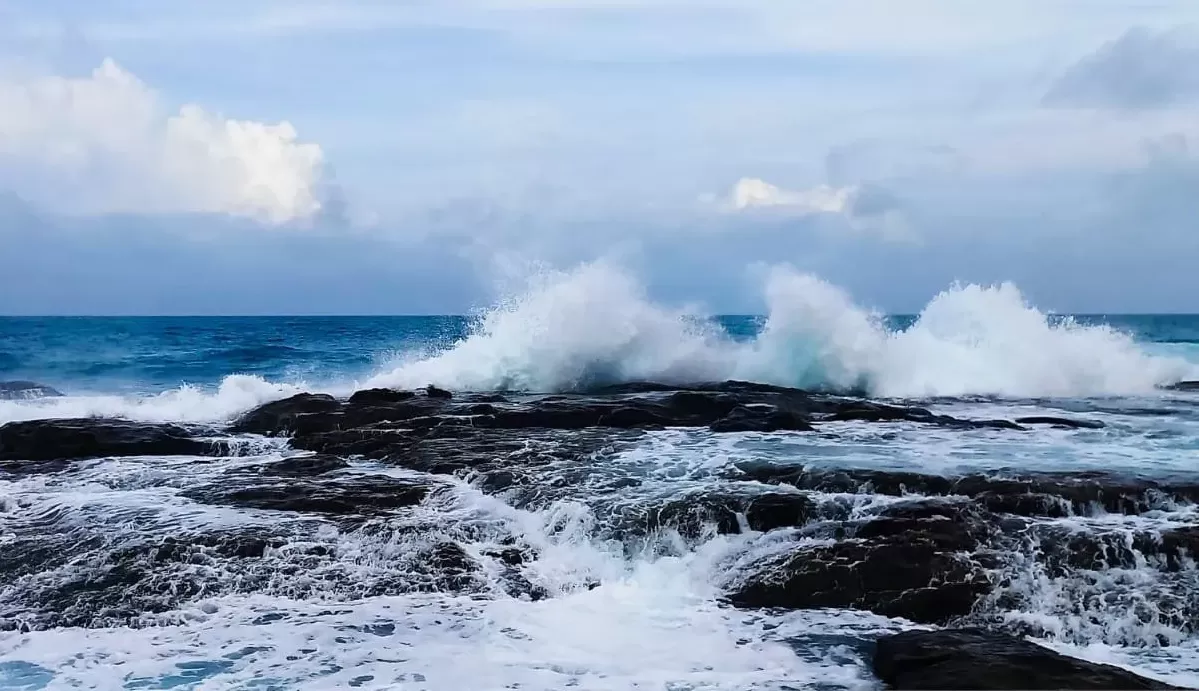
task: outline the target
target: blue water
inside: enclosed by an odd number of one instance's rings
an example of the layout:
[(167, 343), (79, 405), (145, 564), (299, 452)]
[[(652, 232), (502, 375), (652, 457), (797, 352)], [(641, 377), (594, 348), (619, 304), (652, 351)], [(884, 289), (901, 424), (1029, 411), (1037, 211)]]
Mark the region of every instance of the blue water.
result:
[[(471, 333), (475, 320), (459, 315), (440, 316), (248, 317), (0, 317), (0, 380), (33, 380), (68, 393), (106, 393), (145, 394), (161, 392), (186, 384), (201, 387), (214, 387), (230, 374), (256, 375), (270, 381), (319, 384), (365, 378), (408, 354), (442, 351)], [(1081, 315), (1069, 318), (1086, 325), (1106, 324), (1133, 337), (1149, 352), (1199, 356), (1199, 315)], [(733, 339), (751, 339), (763, 329), (764, 316), (721, 316), (712, 320)], [(897, 331), (912, 327), (915, 315), (896, 315), (885, 318), (886, 327)]]
[[(265, 402), (306, 390), (344, 394), (364, 386), (567, 389), (581, 382), (624, 379), (747, 378), (790, 385), (863, 383), (875, 396), (915, 398), (939, 413), (983, 419), (1066, 414), (1103, 422), (1103, 429), (962, 430), (907, 424), (822, 423), (819, 433), (713, 434), (704, 429), (655, 431), (628, 448), (591, 460), (584, 474), (567, 458), (528, 464), (524, 449), (513, 456), (543, 489), (546, 506), (516, 507), (462, 479), (434, 478), (445, 489), (409, 512), (358, 523), (197, 503), (182, 490), (221, 483), (293, 453), (285, 439), (246, 438), (225, 458), (153, 457), (95, 459), (59, 474), (0, 477), (0, 550), (27, 534), (81, 535), (95, 548), (75, 563), (24, 578), (12, 592), (0, 583), (0, 607), (104, 570), (110, 555), (128, 546), (233, 530), (286, 530), (287, 544), (260, 559), (202, 558), (184, 572), (214, 588), (168, 612), (145, 612), (145, 626), (0, 631), (0, 689), (461, 689), (767, 691), (805, 688), (874, 690), (860, 647), (881, 632), (906, 628), (906, 622), (845, 610), (747, 613), (719, 607), (716, 597), (739, 568), (807, 539), (799, 530), (718, 538), (662, 554), (610, 542), (595, 527), (615, 510), (711, 490), (755, 490), (727, 479), (728, 469), (747, 462), (886, 469), (927, 473), (1104, 472), (1175, 478), (1199, 473), (1199, 393), (1164, 388), (1177, 381), (1199, 379), (1199, 315), (1045, 316), (1010, 293), (961, 289), (938, 296), (920, 316), (873, 317), (833, 297), (781, 291), (768, 317), (725, 316), (699, 324), (623, 294), (562, 285), (492, 313), (481, 322), (463, 317), (318, 317), (0, 318), (0, 381), (33, 380), (66, 393), (59, 398), (0, 400), (0, 422), (90, 415), (217, 425)], [(1199, 636), (1132, 617), (1126, 601), (1195, 599), (1199, 569), (1169, 572), (1148, 568), (1055, 576), (1037, 569), (1010, 579), (1011, 620), (1060, 632), (1047, 642), (1079, 656), (1121, 664), (1178, 684), (1199, 685)], [(520, 540), (541, 554), (523, 570), (555, 595), (543, 601), (437, 592), (364, 597), (359, 584), (414, 579), (413, 550), (426, 533), (481, 551)], [(1103, 515), (1063, 518), (1063, 528), (1088, 533), (1176, 531), (1199, 523), (1199, 508), (1183, 504), (1137, 516)], [(351, 475), (410, 477), (412, 470), (353, 458)], [(837, 498), (865, 509), (898, 499), (867, 493)]]

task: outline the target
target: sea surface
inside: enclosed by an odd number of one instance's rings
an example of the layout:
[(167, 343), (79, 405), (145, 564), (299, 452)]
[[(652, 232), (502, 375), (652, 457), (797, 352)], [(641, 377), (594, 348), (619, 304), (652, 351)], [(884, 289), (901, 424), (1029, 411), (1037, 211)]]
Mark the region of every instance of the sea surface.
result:
[[(837, 423), (825, 433), (732, 433), (666, 429), (594, 461), (596, 478), (635, 477), (638, 483), (615, 497), (582, 480), (565, 485), (545, 469), (551, 499), (517, 506), (463, 478), (411, 512), (358, 528), (275, 512), (204, 505), (180, 494), (229, 470), (290, 456), (285, 439), (247, 437), (237, 453), (221, 459), (102, 458), (61, 474), (0, 476), (0, 560), (26, 544), (37, 521), (88, 545), (80, 557), (0, 584), (0, 689), (279, 689), (368, 688), (448, 690), (654, 689), (675, 691), (876, 687), (863, 662), (868, 640), (914, 624), (854, 610), (740, 611), (720, 604), (719, 596), (742, 563), (795, 537), (751, 532), (678, 541), (670, 550), (617, 541), (602, 527), (614, 504), (678, 496), (730, 482), (721, 470), (744, 460), (948, 474), (1029, 469), (1074, 473), (1100, 470), (1150, 478), (1199, 475), (1199, 393), (1164, 389), (1179, 381), (1199, 379), (1199, 315), (1049, 315), (1026, 303), (1015, 287), (955, 287), (935, 297), (918, 316), (877, 316), (859, 307), (836, 287), (797, 273), (771, 277), (762, 316), (704, 316), (653, 303), (625, 274), (595, 266), (545, 280), (473, 317), (0, 317), (0, 380), (33, 380), (65, 395), (0, 401), (0, 422), (90, 416), (220, 425), (263, 403), (304, 391), (344, 395), (369, 387), (561, 392), (635, 380), (681, 384), (734, 379), (863, 395), (964, 417), (1009, 418), (1033, 414), (1081, 415), (1107, 424), (1102, 430), (1042, 428), (1020, 435), (919, 426)], [(1199, 639), (1193, 627), (1143, 613), (1166, 607), (1158, 592), (1199, 613), (1199, 575), (1193, 563), (1168, 575), (1147, 565), (1063, 575), (1031, 570), (1007, 583), (1006, 620), (1028, 624), (1047, 646), (1185, 685), (1199, 685)], [(330, 555), (315, 570), (283, 548), (261, 572), (215, 558), (189, 567), (204, 586), (176, 607), (124, 625), (30, 626), (38, 598), (132, 544), (241, 527), (292, 529), (297, 554), (318, 544)], [(536, 547), (539, 558), (523, 566), (524, 576), (552, 595), (536, 601), (492, 593), (370, 587), (419, 572), (407, 554), (438, 530), (474, 555), (505, 536)], [(1180, 503), (1138, 515), (1072, 516), (1059, 520), (1073, 530), (1137, 531), (1197, 525), (1197, 507)], [(860, 493), (850, 499), (864, 511), (895, 498)], [(356, 472), (401, 475), (408, 471), (357, 461)]]

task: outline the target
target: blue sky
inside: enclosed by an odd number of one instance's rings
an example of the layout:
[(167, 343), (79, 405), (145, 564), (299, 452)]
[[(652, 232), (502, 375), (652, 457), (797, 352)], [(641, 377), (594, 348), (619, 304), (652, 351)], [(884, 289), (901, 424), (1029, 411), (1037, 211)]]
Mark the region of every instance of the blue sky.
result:
[(494, 299), (496, 282), (514, 266), (618, 257), (662, 300), (700, 302), (715, 311), (753, 311), (760, 305), (752, 267), (784, 261), (846, 287), (861, 303), (889, 311), (914, 311), (950, 283), (1013, 280), (1042, 307), (1063, 311), (1199, 311), (1199, 140), (1199, 4), (1142, 0), (1011, 0), (1004, 2), (849, 0), (443, 0), (438, 2), (215, 0), (9, 0), (0, 3), (0, 263), (0, 313), (406, 313), (463, 311)]

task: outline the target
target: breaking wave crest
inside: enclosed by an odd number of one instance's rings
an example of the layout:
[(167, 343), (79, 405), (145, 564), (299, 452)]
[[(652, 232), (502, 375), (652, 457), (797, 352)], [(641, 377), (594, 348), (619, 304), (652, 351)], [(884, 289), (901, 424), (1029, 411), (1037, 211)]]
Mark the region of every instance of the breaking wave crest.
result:
[(622, 269), (600, 261), (569, 271), (538, 276), (524, 293), (503, 301), (480, 319), (472, 334), (437, 355), (400, 362), (393, 370), (371, 377), (365, 385), (411, 387), (433, 384), (453, 389), (559, 391), (637, 380), (673, 383), (740, 379), (780, 385), (840, 390), (863, 389), (875, 396), (904, 397), (979, 395), (1018, 396), (1084, 396), (1149, 393), (1156, 387), (1195, 376), (1197, 366), (1184, 359), (1147, 354), (1132, 337), (1105, 326), (1080, 325), (1069, 319), (1055, 320), (1028, 304), (1014, 284), (953, 286), (932, 299), (909, 329), (890, 331), (879, 316), (856, 305), (844, 291), (816, 277), (780, 265), (767, 272), (764, 288), (767, 316), (761, 332), (751, 340), (734, 339), (695, 311), (671, 309), (651, 302), (638, 282)]

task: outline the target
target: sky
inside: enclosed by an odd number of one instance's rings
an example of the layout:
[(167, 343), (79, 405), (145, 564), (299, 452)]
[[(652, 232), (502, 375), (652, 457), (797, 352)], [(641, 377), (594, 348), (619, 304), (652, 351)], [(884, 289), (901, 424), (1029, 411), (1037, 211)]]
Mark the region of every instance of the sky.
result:
[(728, 313), (761, 310), (760, 266), (785, 262), (841, 286), (871, 309), (911, 313), (953, 283), (1016, 282), (1030, 302), (1058, 312), (1199, 312), (1199, 3), (1150, 0), (906, 0), (237, 0), (0, 0), (0, 314), (402, 314), (467, 312), (500, 298), (514, 275), (601, 259), (618, 262), (639, 276), (654, 299)]

